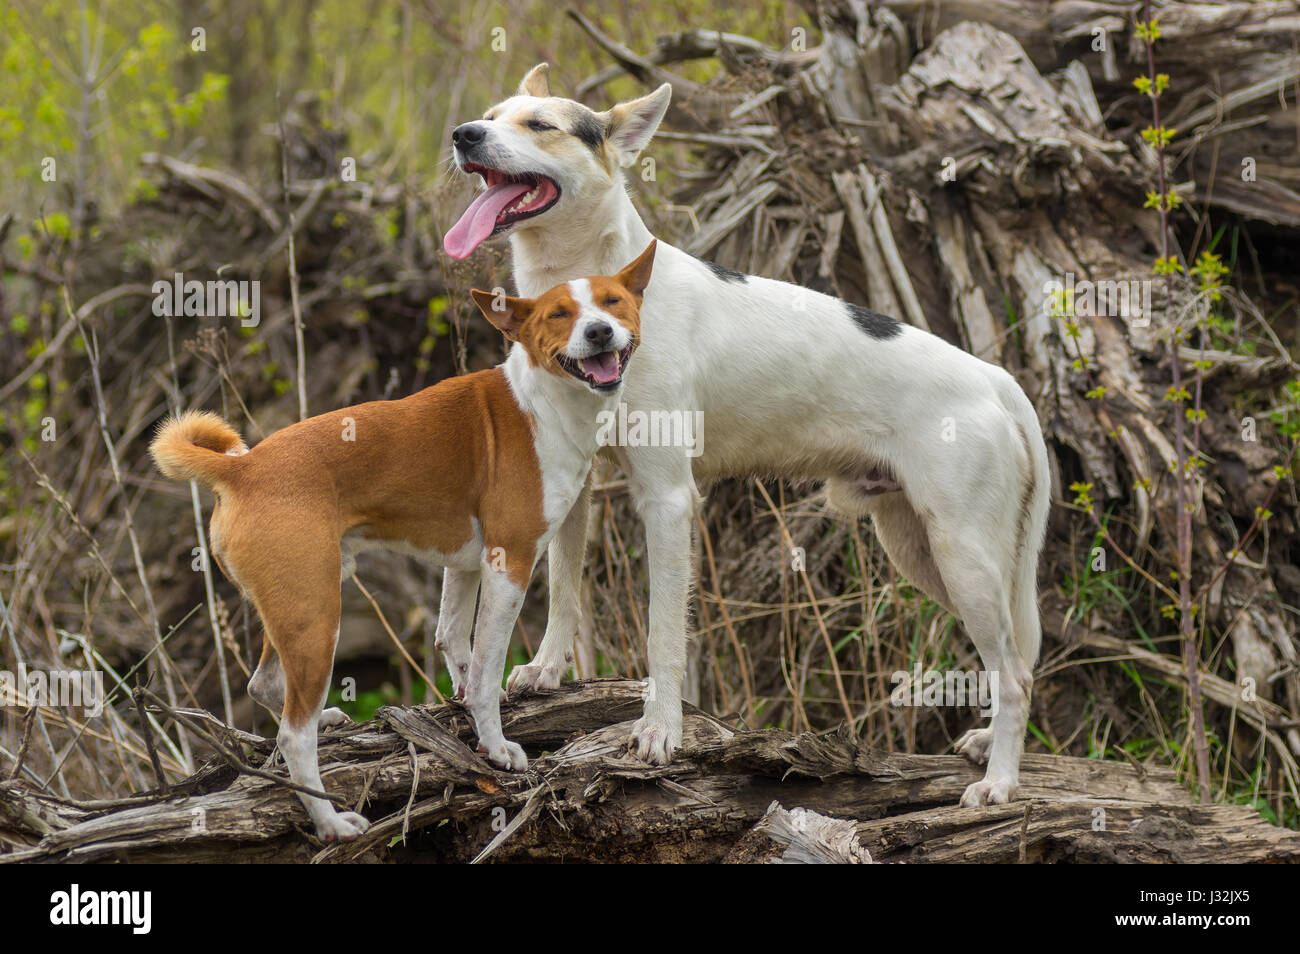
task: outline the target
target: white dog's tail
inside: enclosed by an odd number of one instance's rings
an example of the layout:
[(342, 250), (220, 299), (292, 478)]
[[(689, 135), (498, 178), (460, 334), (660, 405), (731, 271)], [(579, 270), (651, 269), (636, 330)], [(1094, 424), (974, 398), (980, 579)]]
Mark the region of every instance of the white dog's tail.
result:
[(1015, 639), (1021, 657), (1031, 674), (1040, 649), (1042, 628), (1038, 603), (1037, 574), (1050, 508), (1050, 464), (1041, 428), (1033, 404), (1018, 386), (1013, 384), (1015, 396), (1004, 395), (1004, 399), (1015, 417), (1029, 461), (1029, 471), (1025, 476), (1026, 484), (1022, 498), (1016, 544), (1015, 564), (1011, 596), (1011, 608)]

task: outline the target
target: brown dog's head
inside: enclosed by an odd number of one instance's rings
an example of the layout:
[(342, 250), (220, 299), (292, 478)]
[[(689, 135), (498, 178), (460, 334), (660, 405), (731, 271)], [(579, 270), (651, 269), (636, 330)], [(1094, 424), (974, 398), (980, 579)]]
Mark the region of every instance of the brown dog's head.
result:
[(600, 276), (573, 280), (553, 287), (535, 299), (518, 298), (475, 289), (470, 292), (483, 314), (510, 340), (523, 345), (530, 364), (603, 395), (620, 388), (624, 372), (640, 338), (640, 306), (651, 275), (656, 244), (654, 240), (639, 257), (614, 276)]

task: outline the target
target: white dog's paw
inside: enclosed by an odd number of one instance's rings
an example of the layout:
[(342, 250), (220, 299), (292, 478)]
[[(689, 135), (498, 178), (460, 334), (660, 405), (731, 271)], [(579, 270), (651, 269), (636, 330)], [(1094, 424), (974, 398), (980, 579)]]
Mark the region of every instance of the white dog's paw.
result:
[(487, 746), (480, 742), (477, 750), (488, 757), (490, 762), (504, 770), (519, 772), (526, 770), (528, 762), (526, 754), (521, 746), (508, 740), (502, 739), (497, 743), (491, 746)]
[(468, 682), (469, 664), (462, 665), (448, 665), (448, 669), (452, 684), (453, 698), (463, 701), (465, 700)]
[(552, 690), (560, 688), (563, 672), (559, 667), (547, 666), (535, 662), (514, 667), (507, 681), (508, 693), (513, 694), (521, 692)]
[(1018, 787), (1014, 780), (991, 779), (986, 778), (968, 786), (960, 801), (960, 807), (972, 807), (1003, 804), (1010, 802), (1015, 797)]
[(322, 729), (340, 725), (351, 721), (349, 717), (340, 708), (332, 707), (323, 710), (320, 715), (318, 721), (318, 727)]
[(640, 760), (657, 765), (668, 765), (681, 743), (681, 727), (673, 728), (647, 716), (634, 723), (631, 735), (631, 750)]
[(968, 730), (955, 744), (955, 751), (976, 764), (987, 764), (993, 742), (993, 731), (991, 727)]
[(352, 842), (370, 827), (369, 821), (360, 814), (353, 812), (343, 812), (328, 816), (317, 824), (317, 836), (326, 843), (345, 842)]

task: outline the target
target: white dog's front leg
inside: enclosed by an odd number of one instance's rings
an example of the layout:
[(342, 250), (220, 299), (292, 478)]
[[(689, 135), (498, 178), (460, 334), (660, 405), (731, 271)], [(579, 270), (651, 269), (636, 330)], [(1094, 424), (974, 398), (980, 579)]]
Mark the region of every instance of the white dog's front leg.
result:
[(476, 596), (480, 580), (480, 571), (449, 568), (445, 570), (435, 638), (435, 648), (442, 652), (451, 680), (455, 697), (464, 699), (471, 658), (470, 638), (473, 622)]
[(644, 715), (633, 727), (632, 744), (638, 757), (655, 764), (667, 764), (682, 741), (682, 685), (686, 655), (686, 618), (691, 572), (691, 520), (694, 507), (694, 489), (688, 485), (645, 500), (639, 505), (646, 527), (650, 583), (650, 629), (648, 645), (649, 678)]
[(486, 568), (481, 575), (480, 606), (465, 698), (465, 704), (474, 723), (480, 749), (493, 764), (508, 770), (523, 771), (527, 766), (527, 757), (522, 747), (504, 738), (500, 715), (501, 687), (510, 638), (523, 601), (524, 588), (515, 584), (506, 572)]
[(548, 547), (549, 599), (547, 627), (537, 654), (528, 664), (515, 667), (509, 676), (508, 687), (510, 692), (533, 689), (556, 689), (573, 666), (573, 649), (581, 621), (581, 591), (590, 513), (592, 476), (589, 472), (586, 485)]

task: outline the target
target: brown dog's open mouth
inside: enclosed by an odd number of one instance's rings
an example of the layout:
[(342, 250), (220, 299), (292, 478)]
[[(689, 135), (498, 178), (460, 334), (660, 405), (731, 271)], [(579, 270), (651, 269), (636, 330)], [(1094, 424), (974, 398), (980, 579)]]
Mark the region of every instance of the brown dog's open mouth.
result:
[(455, 259), (467, 258), (486, 239), (507, 229), (518, 222), (542, 213), (552, 207), (560, 198), (560, 188), (553, 180), (538, 173), (509, 174), (468, 161), (463, 167), (464, 171), (483, 175), (487, 189), (475, 199), (444, 237), (444, 250)]
[(585, 383), (595, 391), (610, 391), (618, 387), (635, 347), (634, 341), (621, 351), (609, 351), (579, 359), (572, 358), (562, 353), (557, 355), (557, 362), (566, 372)]

